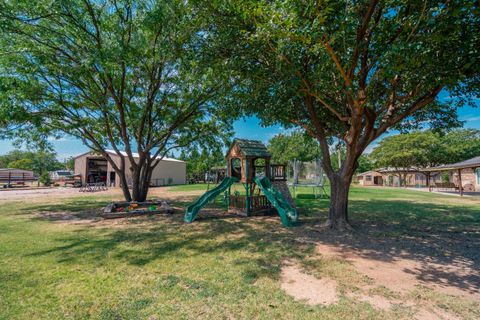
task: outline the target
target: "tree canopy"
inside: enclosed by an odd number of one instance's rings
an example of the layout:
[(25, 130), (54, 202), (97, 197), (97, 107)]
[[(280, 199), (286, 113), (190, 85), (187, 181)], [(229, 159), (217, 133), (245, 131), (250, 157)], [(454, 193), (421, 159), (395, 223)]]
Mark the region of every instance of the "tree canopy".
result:
[[(145, 200), (152, 170), (170, 150), (199, 142), (217, 144), (228, 131), (228, 121), (221, 113), (213, 112), (213, 104), (208, 102), (221, 88), (213, 72), (214, 56), (205, 53), (208, 48), (195, 13), (185, 1), (70, 0), (66, 1), (39, 1), (17, 0), (0, 3), (0, 91), (0, 112), (4, 133), (39, 132), (46, 134), (71, 135), (81, 139), (83, 143), (106, 158), (120, 177), (126, 200)], [(122, 160), (120, 164), (113, 162), (105, 148), (113, 148)], [(131, 170), (134, 191), (127, 189), (126, 170)], [(121, 154), (122, 148), (127, 153), (126, 159)], [(133, 152), (138, 152), (139, 158), (133, 158)], [(130, 162), (128, 169), (125, 164), (126, 160)]]
[(362, 173), (374, 169), (374, 165), (370, 155), (366, 154), (364, 154), (360, 156), (358, 160), (358, 164), (357, 173)]
[[(324, 169), (331, 182), (331, 204), (328, 225), (342, 228), (348, 225), (347, 207), (349, 186), (360, 156), (368, 145), (391, 128), (408, 130), (426, 126), (447, 127), (459, 125), (456, 110), (457, 105), (441, 103), (436, 97), (444, 89), (460, 104), (472, 103), (480, 92), (480, 31), (480, 14), (477, 0), (454, 0), (440, 4), (436, 1), (307, 1), (214, 1), (209, 7), (212, 24), (205, 34), (217, 43), (218, 54), (226, 58), (222, 69), (228, 71), (235, 88), (222, 104), (236, 113), (257, 114), (265, 124), (280, 123), (286, 126), (301, 127), (320, 142)], [(332, 137), (344, 142), (346, 154), (340, 168), (336, 171), (332, 166), (329, 143)]]
[(276, 163), (287, 163), (296, 159), (296, 160), (308, 162), (320, 157), (319, 145), (315, 139), (301, 131), (297, 130), (290, 133), (284, 134), (278, 134), (269, 140), (268, 145), (268, 149), (272, 155), (272, 161)]

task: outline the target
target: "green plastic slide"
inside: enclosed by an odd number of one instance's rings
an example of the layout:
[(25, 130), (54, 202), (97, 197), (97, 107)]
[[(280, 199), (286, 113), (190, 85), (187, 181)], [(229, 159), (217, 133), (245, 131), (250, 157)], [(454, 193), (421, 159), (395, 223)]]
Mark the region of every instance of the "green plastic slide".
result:
[(262, 191), (273, 206), (275, 207), (279, 214), (283, 225), (287, 227), (293, 226), (298, 220), (298, 214), (295, 208), (291, 206), (282, 194), (276, 189), (272, 185), (270, 181), (267, 177), (256, 177), (255, 182)]
[(238, 179), (234, 177), (225, 177), (219, 185), (203, 194), (198, 200), (189, 206), (188, 205), (184, 218), (185, 223), (190, 223), (194, 221), (198, 213), (201, 209), (203, 207), (210, 201), (214, 199), (221, 193), (230, 187), (233, 183), (238, 182)]

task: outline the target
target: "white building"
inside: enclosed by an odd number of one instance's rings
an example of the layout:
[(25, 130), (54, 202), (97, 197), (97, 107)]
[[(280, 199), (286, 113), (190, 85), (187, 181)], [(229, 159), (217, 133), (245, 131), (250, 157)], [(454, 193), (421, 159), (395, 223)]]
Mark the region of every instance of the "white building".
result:
[[(104, 182), (109, 186), (120, 187), (120, 179), (106, 158), (94, 152), (89, 152), (80, 155), (74, 158), (74, 172), (81, 176), (82, 183), (87, 183)], [(186, 162), (171, 158), (163, 158), (153, 171), (151, 181), (151, 186), (157, 186), (177, 184), (186, 184)], [(131, 182), (130, 162), (126, 153), (122, 151), (122, 155), (125, 159), (126, 172), (127, 182)], [(120, 168), (120, 157), (114, 150), (106, 150), (113, 160)], [(133, 158), (139, 158), (138, 154), (133, 153)]]

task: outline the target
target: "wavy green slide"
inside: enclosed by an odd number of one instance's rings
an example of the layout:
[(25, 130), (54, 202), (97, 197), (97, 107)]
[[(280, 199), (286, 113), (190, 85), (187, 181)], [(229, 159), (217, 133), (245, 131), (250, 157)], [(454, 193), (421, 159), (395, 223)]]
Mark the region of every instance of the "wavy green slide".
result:
[(256, 177), (255, 182), (262, 191), (273, 206), (275, 207), (279, 214), (283, 225), (287, 227), (293, 226), (294, 223), (298, 221), (298, 214), (295, 208), (291, 206), (282, 194), (276, 189), (272, 185), (270, 180), (266, 177)]
[(203, 207), (210, 201), (214, 199), (221, 193), (230, 187), (233, 183), (238, 182), (238, 179), (234, 177), (225, 177), (219, 185), (203, 194), (199, 199), (189, 206), (188, 205), (184, 218), (185, 223), (190, 223), (194, 221), (198, 213), (201, 209)]

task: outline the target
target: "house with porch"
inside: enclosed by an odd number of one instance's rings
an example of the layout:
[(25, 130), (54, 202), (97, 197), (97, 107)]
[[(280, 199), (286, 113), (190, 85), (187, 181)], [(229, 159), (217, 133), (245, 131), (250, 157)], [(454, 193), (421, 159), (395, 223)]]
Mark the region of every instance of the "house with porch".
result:
[[(373, 170), (358, 174), (356, 179), (361, 186), (400, 186), (400, 177), (406, 180), (406, 187), (426, 187), (442, 189), (450, 189), (457, 190), (461, 195), (465, 192), (480, 192), (480, 156), (463, 161), (435, 167), (418, 169), (414, 168), (402, 168), (398, 169), (390, 168), (384, 168)], [(443, 181), (446, 173), (448, 174), (448, 182)], [(431, 177), (429, 183), (427, 183), (427, 176)]]
[(476, 192), (480, 191), (480, 156), (463, 161), (459, 162), (426, 169), (423, 170), (426, 171), (440, 173), (448, 172), (449, 182), (458, 190), (461, 195), (465, 192)]
[[(414, 168), (381, 168), (379, 169), (373, 170), (358, 174), (356, 179), (361, 186), (384, 186), (399, 187), (404, 185), (400, 182), (404, 179), (407, 187), (427, 187), (427, 174), (420, 169)], [(432, 183), (441, 182), (441, 172), (429, 172), (430, 180), (430, 184)]]

